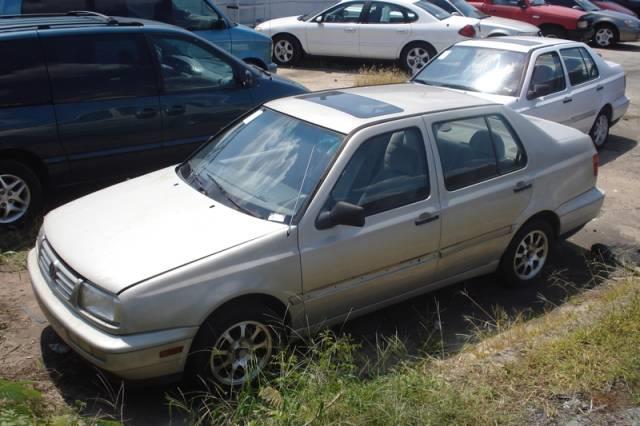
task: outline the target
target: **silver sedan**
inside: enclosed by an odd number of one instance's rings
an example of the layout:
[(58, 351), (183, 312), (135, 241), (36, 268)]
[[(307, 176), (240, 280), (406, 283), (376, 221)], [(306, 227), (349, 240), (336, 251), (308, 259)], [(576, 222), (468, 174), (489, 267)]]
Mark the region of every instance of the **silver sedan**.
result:
[(94, 364), (127, 379), (141, 379), (167, 375), (200, 376), (226, 386), (239, 386), (256, 378), (274, 354), (282, 336), (327, 326), (473, 276), (500, 271), (509, 285), (530, 286), (541, 274), (555, 241), (575, 232), (598, 214), (605, 196), (597, 187), (598, 156), (589, 137), (571, 128), (537, 118), (527, 118), (504, 106), (451, 90), (414, 84), (402, 84), (316, 93), (273, 101), (243, 117), (182, 164), (113, 186), (62, 206), (47, 215), (35, 248), (29, 253), (29, 270), (34, 292), (53, 328), (75, 351)]

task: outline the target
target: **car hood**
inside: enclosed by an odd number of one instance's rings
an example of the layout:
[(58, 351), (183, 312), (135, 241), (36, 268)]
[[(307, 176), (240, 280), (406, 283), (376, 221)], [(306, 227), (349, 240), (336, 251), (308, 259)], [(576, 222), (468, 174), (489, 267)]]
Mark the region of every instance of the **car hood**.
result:
[(638, 18), (636, 18), (624, 13), (612, 10), (600, 9), (602, 10), (592, 12), (588, 12), (596, 17), (595, 23), (597, 22), (599, 17), (605, 17), (610, 18), (614, 21), (618, 21), (618, 23), (622, 25), (625, 20), (633, 20), (638, 21)]
[(235, 210), (213, 200), (192, 188), (176, 175), (175, 168), (171, 167), (107, 188), (74, 201), (50, 212), (44, 219), (44, 235), (60, 258), (77, 273), (101, 288), (116, 294), (137, 283), (184, 265), (242, 244), (287, 227), (282, 224), (262, 220)]
[(263, 22), (256, 26), (256, 31), (269, 31), (274, 28), (286, 28), (292, 25), (298, 24), (302, 23), (298, 19), (299, 16), (287, 16), (289, 17), (284, 17), (270, 20)]
[(539, 28), (531, 24), (525, 22), (519, 21), (513, 19), (503, 18), (495, 16), (491, 16), (480, 20), (480, 24), (481, 28), (483, 27), (500, 28), (523, 33), (537, 33), (539, 30)]
[(270, 43), (271, 41), (270, 37), (255, 30), (247, 26), (240, 24), (234, 24), (230, 29), (230, 34), (232, 41), (238, 42), (239, 41), (250, 41), (259, 42)]

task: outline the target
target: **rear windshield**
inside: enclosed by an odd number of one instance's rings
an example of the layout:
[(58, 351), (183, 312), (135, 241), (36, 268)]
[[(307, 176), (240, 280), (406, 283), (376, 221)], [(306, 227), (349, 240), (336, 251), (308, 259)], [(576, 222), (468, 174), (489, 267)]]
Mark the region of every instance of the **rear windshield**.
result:
[(432, 15), (439, 20), (445, 19), (451, 16), (451, 14), (439, 7), (435, 5), (425, 1), (419, 1), (414, 4), (427, 12)]

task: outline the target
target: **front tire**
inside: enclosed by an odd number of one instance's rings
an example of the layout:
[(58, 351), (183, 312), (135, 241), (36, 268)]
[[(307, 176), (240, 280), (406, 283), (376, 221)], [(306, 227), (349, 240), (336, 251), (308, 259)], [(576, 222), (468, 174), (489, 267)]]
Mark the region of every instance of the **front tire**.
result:
[(29, 221), (40, 208), (42, 204), (42, 185), (36, 173), (28, 166), (21, 162), (14, 160), (2, 160), (0, 163), (0, 228), (19, 226)]
[(553, 229), (550, 224), (542, 220), (532, 220), (524, 225), (516, 234), (505, 252), (501, 261), (500, 269), (504, 278), (509, 285), (516, 286), (521, 286), (528, 285), (536, 281), (539, 277), (549, 257), (553, 242), (554, 236)]
[(278, 35), (273, 38), (273, 59), (278, 65), (289, 66), (297, 64), (303, 55), (302, 47), (299, 41), (294, 37), (287, 34)]
[(606, 48), (611, 47), (617, 43), (618, 37), (616, 29), (610, 25), (601, 25), (595, 28), (595, 32), (593, 38), (593, 43), (598, 47), (602, 48)]
[(425, 42), (412, 42), (403, 49), (400, 56), (400, 65), (413, 76), (436, 55), (435, 49), (429, 44)]
[(210, 316), (201, 327), (193, 342), (185, 371), (187, 379), (193, 383), (212, 382), (224, 388), (233, 390), (251, 384), (265, 371), (281, 343), (281, 324), (275, 312), (256, 303), (250, 302), (226, 307)]
[(602, 149), (606, 143), (608, 139), (610, 126), (608, 114), (603, 110), (601, 110), (598, 115), (590, 132), (590, 135), (595, 146), (598, 150)]

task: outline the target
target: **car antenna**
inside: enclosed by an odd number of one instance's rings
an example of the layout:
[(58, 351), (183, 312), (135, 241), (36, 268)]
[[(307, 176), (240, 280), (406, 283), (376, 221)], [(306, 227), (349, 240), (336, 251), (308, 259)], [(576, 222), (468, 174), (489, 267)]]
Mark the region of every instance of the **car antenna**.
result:
[(300, 198), (307, 176), (313, 155), (315, 151), (315, 145), (313, 145), (306, 167), (305, 171), (298, 193), (297, 198), (292, 211), (291, 217), (288, 224), (287, 235), (288, 237), (290, 234), (291, 227)]

